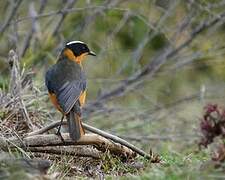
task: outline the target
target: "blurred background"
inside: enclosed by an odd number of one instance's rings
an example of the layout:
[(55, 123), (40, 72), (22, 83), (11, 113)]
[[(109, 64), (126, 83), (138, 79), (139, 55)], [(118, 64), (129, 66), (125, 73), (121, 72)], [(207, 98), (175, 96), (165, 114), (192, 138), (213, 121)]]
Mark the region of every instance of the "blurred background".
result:
[(44, 76), (47, 69), (56, 62), (58, 55), (67, 41), (80, 40), (86, 43), (98, 56), (89, 58), (83, 63), (88, 79), (88, 88), (87, 103), (83, 111), (83, 120), (93, 126), (122, 137), (147, 151), (151, 149), (160, 154), (171, 152), (177, 154), (184, 154), (197, 149), (197, 141), (199, 137), (199, 120), (202, 115), (203, 107), (209, 103), (224, 104), (225, 80), (224, 62), (225, 44), (225, 26), (224, 22), (225, 16), (225, 0), (189, 0), (185, 1), (175, 0), (66, 0), (6, 0), (0, 2), (0, 87), (2, 92), (9, 92), (10, 68), (8, 60), (8, 54), (11, 49), (15, 50), (19, 57), (21, 71), (28, 72), (32, 87), (23, 94), (24, 99), (29, 103), (25, 105), (28, 110), (33, 108), (37, 112), (44, 112), (45, 116), (38, 116), (38, 120), (45, 122), (53, 121), (60, 118), (60, 114), (53, 107), (49, 101), (44, 83)]

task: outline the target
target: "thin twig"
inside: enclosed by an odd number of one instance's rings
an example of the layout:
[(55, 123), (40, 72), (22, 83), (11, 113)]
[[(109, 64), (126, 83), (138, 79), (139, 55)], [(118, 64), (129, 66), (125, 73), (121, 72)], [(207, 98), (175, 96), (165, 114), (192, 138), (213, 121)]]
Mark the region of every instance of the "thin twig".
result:
[[(43, 13), (39, 15), (37, 15), (36, 19), (38, 19), (51, 16), (59, 15), (63, 13), (69, 13), (82, 11), (87, 10), (100, 9), (98, 8), (107, 9), (105, 10), (110, 9), (111, 11), (111, 9), (119, 11), (128, 11), (128, 9), (126, 8), (115, 7), (111, 8), (112, 7), (98, 6), (89, 6), (87, 7), (77, 8), (73, 8), (62, 10), (61, 9), (59, 10), (46, 13)], [(15, 21), (14, 23), (19, 23), (19, 22), (31, 19), (31, 17), (29, 16), (25, 16), (27, 17), (23, 17)]]
[(13, 96), (13, 97), (17, 98), (16, 97), (20, 98), (18, 100), (21, 106), (22, 111), (25, 119), (26, 119), (27, 126), (32, 129), (34, 127), (32, 122), (29, 117), (29, 115), (27, 111), (26, 107), (22, 98), (21, 91), (21, 75), (18, 55), (12, 50), (10, 50), (9, 54), (9, 58), (8, 60), (11, 65), (11, 72), (10, 87), (10, 91)]
[[(117, 0), (112, 1), (108, 0), (107, 0), (103, 2), (101, 6), (97, 6), (99, 7), (95, 9), (92, 10), (94, 11), (91, 11), (90, 10), (91, 14), (86, 16), (83, 22), (84, 23), (80, 23), (82, 24), (76, 28), (76, 30), (71, 33), (70, 38), (72, 38), (78, 34), (82, 32), (83, 35), (84, 33), (84, 31), (88, 30), (87, 26), (89, 26), (96, 21), (94, 20), (101, 15), (103, 15), (105, 11), (114, 9), (117, 4), (118, 6), (119, 1)], [(127, 9), (124, 11), (128, 11)]]
[[(36, 22), (36, 18), (34, 18), (38, 15), (37, 14), (35, 10), (33, 2), (32, 2), (30, 6), (30, 15), (32, 18), (32, 26), (29, 32), (28, 31), (26, 38), (25, 36), (25, 41), (20, 54), (20, 57), (23, 57), (25, 54), (29, 46), (32, 39), (33, 35), (34, 34), (36, 30), (35, 26)], [(44, 11), (47, 0), (42, 0), (41, 3), (38, 13), (39, 14), (40, 14)]]
[[(68, 12), (62, 12), (61, 17), (60, 17), (58, 22), (53, 31), (52, 36), (55, 36), (58, 32), (63, 22), (68, 14)], [(65, 10), (74, 6), (74, 4), (78, 1), (76, 0), (68, 0), (63, 9), (64, 10)], [(65, 3), (64, 0), (63, 3)]]
[(10, 24), (10, 23), (13, 19), (13, 18), (15, 15), (22, 1), (23, 0), (17, 0), (16, 2), (14, 1), (12, 6), (13, 6), (10, 12), (8, 17), (6, 19), (4, 23), (1, 27), (0, 30), (0, 34), (3, 34), (6, 29)]

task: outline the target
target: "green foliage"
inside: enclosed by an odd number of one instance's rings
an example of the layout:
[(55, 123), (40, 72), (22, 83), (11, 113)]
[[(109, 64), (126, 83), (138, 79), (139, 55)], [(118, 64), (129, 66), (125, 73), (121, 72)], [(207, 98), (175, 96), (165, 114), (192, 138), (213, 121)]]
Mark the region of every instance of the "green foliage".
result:
[(9, 83), (9, 78), (7, 77), (1, 76), (0, 79), (0, 90), (5, 91), (3, 92), (7, 92), (9, 87), (7, 86), (9, 86), (8, 81)]
[(162, 34), (159, 34), (155, 35), (151, 41), (150, 42), (150, 47), (154, 50), (158, 50), (166, 46), (168, 42), (167, 41), (164, 34), (160, 33)]
[(147, 30), (146, 24), (137, 17), (132, 16), (127, 23), (126, 27), (125, 25), (118, 34), (118, 40), (119, 40), (122, 47), (122, 50), (126, 51), (127, 50), (133, 49), (137, 47), (138, 42), (140, 42), (141, 38), (142, 40), (145, 34), (146, 34), (148, 29)]

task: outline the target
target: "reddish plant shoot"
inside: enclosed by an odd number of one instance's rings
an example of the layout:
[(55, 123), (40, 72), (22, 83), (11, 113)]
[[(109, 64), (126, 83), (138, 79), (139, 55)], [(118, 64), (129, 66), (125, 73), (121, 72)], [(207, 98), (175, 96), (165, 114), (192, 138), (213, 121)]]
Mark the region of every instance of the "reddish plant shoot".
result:
[(205, 107), (204, 108), (204, 113), (200, 123), (200, 128), (202, 135), (201, 141), (200, 141), (199, 145), (205, 147), (206, 147), (213, 142), (215, 137), (221, 136), (223, 139), (225, 136), (225, 108), (220, 107), (216, 104), (209, 104)]

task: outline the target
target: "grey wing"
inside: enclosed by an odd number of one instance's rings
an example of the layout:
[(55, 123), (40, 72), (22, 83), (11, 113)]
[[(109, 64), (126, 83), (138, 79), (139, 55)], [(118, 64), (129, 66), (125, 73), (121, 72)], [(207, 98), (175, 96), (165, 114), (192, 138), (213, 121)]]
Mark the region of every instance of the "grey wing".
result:
[(53, 92), (53, 88), (50, 81), (51, 73), (51, 68), (46, 72), (45, 77), (45, 84), (49, 92)]
[(64, 83), (62, 87), (59, 88), (56, 92), (56, 96), (59, 104), (63, 111), (67, 114), (72, 108), (76, 102), (79, 98), (82, 92), (85, 90), (86, 86), (86, 81), (78, 80), (80, 81), (76, 80), (75, 81), (69, 82)]

